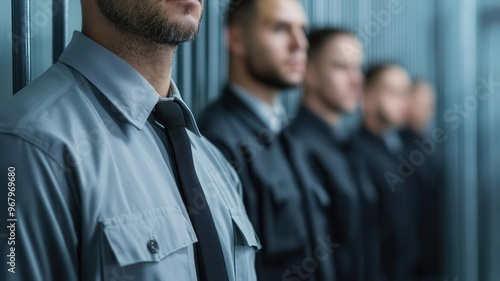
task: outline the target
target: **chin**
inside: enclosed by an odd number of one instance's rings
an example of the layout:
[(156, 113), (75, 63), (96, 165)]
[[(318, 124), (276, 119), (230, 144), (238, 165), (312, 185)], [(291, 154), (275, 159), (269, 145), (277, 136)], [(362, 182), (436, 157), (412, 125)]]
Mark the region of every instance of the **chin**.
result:
[(298, 80), (289, 81), (288, 83), (288, 87), (291, 88), (297, 87), (302, 85), (303, 82), (302, 79), (300, 79)]
[(298, 86), (302, 84), (304, 80), (304, 75), (302, 73), (298, 74), (290, 75), (288, 79), (286, 79), (286, 82), (292, 86)]

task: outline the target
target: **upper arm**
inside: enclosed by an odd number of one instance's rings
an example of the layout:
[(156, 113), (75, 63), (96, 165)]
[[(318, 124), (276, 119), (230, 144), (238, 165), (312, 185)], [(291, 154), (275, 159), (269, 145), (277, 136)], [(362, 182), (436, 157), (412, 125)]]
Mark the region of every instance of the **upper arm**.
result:
[[(75, 187), (71, 179), (71, 174), (64, 170), (64, 166), (57, 162), (49, 154), (32, 144), (16, 136), (0, 134), (0, 188), (1, 198), (11, 198), (11, 200), (0, 200), (0, 217), (2, 226), (6, 223), (12, 228), (1, 227), (2, 231), (7, 230), (7, 235), (10, 240), (0, 242), (0, 248), (4, 260), (8, 252), (16, 256), (0, 264), (0, 280), (77, 280), (79, 267), (78, 262), (78, 224), (77, 197)], [(15, 266), (15, 274), (8, 271), (11, 266)], [(13, 260), (12, 265), (6, 262)], [(17, 219), (8, 222), (7, 219)], [(8, 170), (11, 173), (8, 178)], [(11, 209), (7, 212), (9, 206)]]

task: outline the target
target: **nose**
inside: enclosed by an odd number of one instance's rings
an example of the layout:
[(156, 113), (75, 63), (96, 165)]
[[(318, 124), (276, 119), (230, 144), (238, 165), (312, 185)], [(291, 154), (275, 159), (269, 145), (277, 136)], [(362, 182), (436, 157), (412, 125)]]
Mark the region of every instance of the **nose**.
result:
[(364, 76), (361, 71), (356, 69), (351, 72), (351, 84), (355, 87), (360, 87), (363, 85), (364, 81)]
[(295, 28), (292, 30), (291, 39), (291, 48), (294, 50), (303, 49), (307, 49), (309, 45), (308, 42), (307, 38), (303, 29), (301, 28)]

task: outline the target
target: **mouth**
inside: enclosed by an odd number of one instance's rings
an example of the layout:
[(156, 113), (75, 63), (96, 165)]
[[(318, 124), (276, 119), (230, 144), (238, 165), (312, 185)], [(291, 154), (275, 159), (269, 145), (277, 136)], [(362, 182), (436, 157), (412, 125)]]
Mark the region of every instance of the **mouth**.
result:
[(302, 70), (304, 67), (304, 63), (300, 61), (290, 61), (288, 64), (289, 67), (294, 70)]

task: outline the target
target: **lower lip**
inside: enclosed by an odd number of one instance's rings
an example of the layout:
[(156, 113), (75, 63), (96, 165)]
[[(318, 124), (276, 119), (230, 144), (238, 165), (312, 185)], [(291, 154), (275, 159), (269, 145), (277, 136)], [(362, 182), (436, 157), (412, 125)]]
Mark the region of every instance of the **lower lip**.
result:
[(294, 69), (301, 69), (303, 68), (303, 64), (301, 63), (290, 63), (289, 66)]

